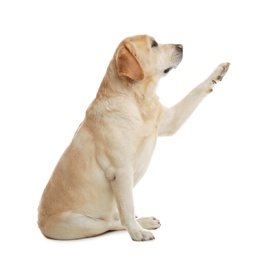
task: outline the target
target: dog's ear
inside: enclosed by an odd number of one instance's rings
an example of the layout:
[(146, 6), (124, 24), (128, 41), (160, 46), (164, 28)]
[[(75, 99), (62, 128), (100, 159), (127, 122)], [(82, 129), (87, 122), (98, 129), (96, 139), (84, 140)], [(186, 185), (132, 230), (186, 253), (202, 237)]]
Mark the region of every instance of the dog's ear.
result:
[(117, 52), (116, 59), (116, 61), (117, 71), (120, 76), (124, 76), (129, 78), (135, 81), (139, 81), (143, 80), (144, 76), (144, 73), (142, 68), (135, 54), (132, 53), (131, 45), (127, 43), (128, 44), (121, 45)]

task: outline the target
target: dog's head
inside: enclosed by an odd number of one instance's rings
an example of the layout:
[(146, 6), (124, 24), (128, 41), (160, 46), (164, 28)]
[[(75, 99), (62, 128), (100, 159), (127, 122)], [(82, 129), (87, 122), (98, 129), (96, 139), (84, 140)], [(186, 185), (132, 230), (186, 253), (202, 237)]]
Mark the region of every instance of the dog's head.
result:
[(160, 78), (168, 73), (171, 69), (176, 68), (182, 59), (183, 53), (183, 46), (180, 44), (158, 44), (153, 37), (145, 35), (140, 35), (136, 36), (127, 38), (121, 42), (117, 49), (115, 53), (116, 67), (119, 76), (130, 78), (131, 80), (138, 81), (142, 81), (143, 79), (157, 77), (155, 78)]

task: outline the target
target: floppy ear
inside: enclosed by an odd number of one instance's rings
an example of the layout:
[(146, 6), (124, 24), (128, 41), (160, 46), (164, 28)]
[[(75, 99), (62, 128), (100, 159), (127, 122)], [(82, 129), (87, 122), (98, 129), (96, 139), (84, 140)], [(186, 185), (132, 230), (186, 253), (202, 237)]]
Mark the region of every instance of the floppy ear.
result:
[(122, 45), (119, 49), (117, 55), (116, 54), (116, 59), (117, 71), (120, 76), (125, 76), (131, 79), (136, 81), (140, 81), (143, 80), (144, 76), (144, 74), (143, 70), (136, 57), (131, 52), (127, 46)]

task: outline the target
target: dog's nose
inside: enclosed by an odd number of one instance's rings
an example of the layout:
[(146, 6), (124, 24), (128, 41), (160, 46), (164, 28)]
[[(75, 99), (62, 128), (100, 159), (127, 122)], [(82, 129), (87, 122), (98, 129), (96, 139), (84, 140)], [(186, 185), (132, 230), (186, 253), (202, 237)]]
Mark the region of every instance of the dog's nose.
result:
[(178, 50), (183, 51), (183, 45), (181, 44), (177, 44), (176, 47)]

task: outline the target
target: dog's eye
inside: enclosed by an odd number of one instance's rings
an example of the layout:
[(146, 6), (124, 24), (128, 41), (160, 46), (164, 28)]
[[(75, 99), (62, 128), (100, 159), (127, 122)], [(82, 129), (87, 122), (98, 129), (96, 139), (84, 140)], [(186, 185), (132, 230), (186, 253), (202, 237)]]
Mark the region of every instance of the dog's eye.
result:
[(154, 40), (152, 43), (151, 47), (157, 47), (158, 45), (158, 43)]

